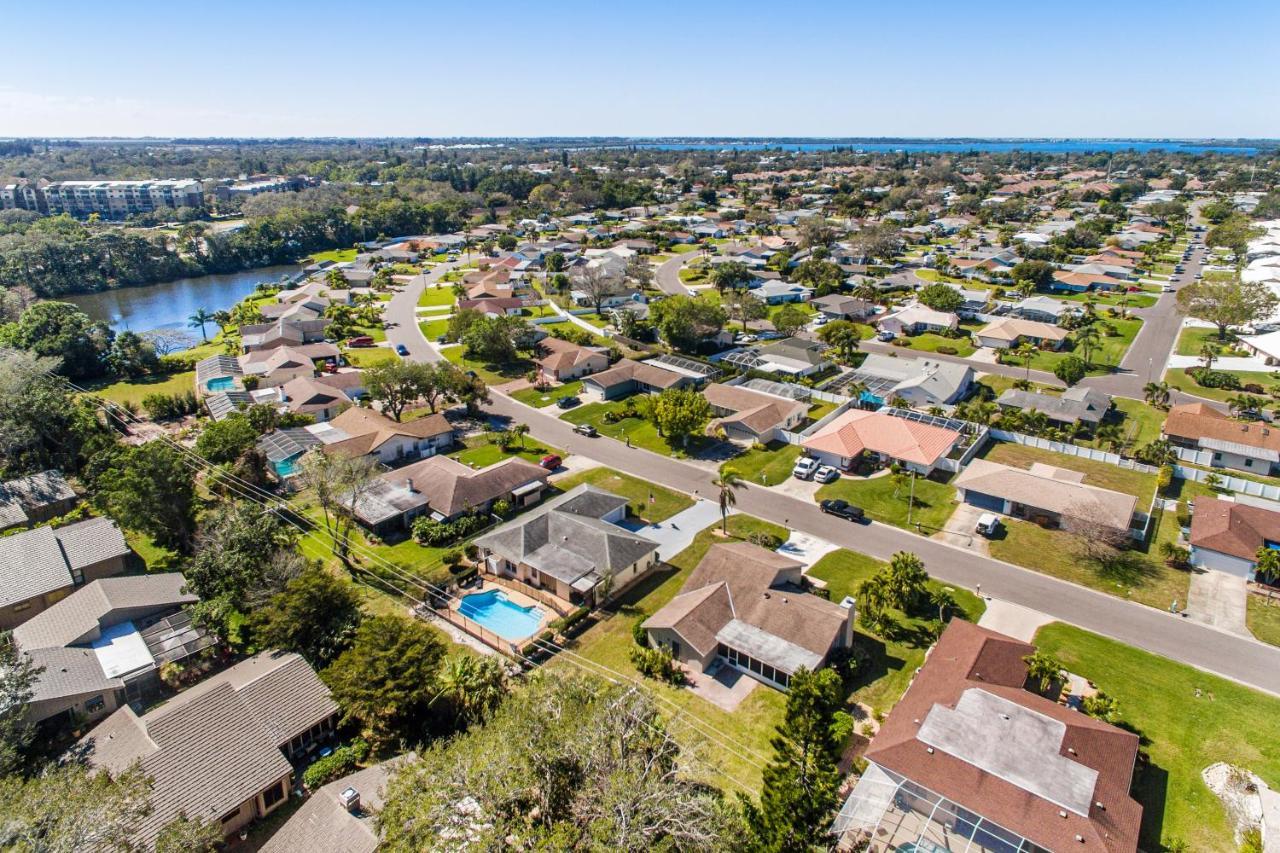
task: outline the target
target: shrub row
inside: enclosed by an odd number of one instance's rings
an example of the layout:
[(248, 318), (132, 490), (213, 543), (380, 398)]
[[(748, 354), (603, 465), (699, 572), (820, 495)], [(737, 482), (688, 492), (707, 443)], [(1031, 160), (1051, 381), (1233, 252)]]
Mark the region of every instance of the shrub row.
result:
[(308, 789), (313, 791), (327, 783), (353, 772), (357, 767), (369, 754), (369, 746), (363, 739), (356, 739), (348, 746), (337, 748), (333, 753), (314, 762), (303, 774), (303, 782)]

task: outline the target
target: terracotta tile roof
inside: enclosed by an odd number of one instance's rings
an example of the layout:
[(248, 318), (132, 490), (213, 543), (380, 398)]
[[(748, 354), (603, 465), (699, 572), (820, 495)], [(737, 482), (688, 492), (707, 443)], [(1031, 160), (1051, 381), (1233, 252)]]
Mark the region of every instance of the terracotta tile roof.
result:
[(975, 333), (978, 338), (990, 338), (1012, 342), (1024, 337), (1032, 337), (1044, 340), (1061, 341), (1067, 338), (1068, 332), (1060, 327), (1041, 322), (1016, 318), (1001, 318), (990, 323)]
[(1254, 506), (1203, 496), (1194, 499), (1189, 542), (1192, 546), (1223, 553), (1253, 562), (1257, 551), (1269, 542), (1280, 543), (1280, 513)]
[(931, 466), (948, 453), (961, 434), (953, 430), (909, 420), (878, 412), (859, 410), (849, 410), (803, 441), (802, 445), (808, 449), (827, 452), (848, 458), (857, 456), (865, 450), (882, 453), (895, 459)]
[(1170, 409), (1163, 428), (1165, 435), (1196, 441), (1208, 439), (1276, 452), (1280, 452), (1280, 429), (1263, 422), (1248, 422), (1232, 420), (1228, 415), (1204, 403), (1176, 405)]
[(599, 347), (585, 347), (560, 338), (546, 337), (538, 343), (539, 350), (547, 353), (536, 362), (547, 371), (555, 371), (570, 370), (593, 359), (607, 358)]
[[(1034, 652), (1035, 647), (957, 619), (951, 622), (902, 699), (886, 719), (865, 755), (867, 760), (896, 773), (1050, 850), (1085, 849), (1136, 852), (1142, 808), (1129, 794), (1139, 742), (1137, 736), (1023, 690), (1027, 670), (1022, 658)], [(1023, 781), (1012, 782), (939, 746), (927, 748), (917, 737), (931, 714), (954, 709), (968, 693), (977, 691), (1029, 712), (1027, 720), (1043, 730), (1063, 733), (1055, 751), (1044, 756), (1044, 766), (1024, 765), (1016, 768)], [(1048, 774), (1050, 763), (1082, 766), (1071, 775), (1094, 780), (1086, 814), (1071, 810), (1035, 792), (1037, 771)], [(975, 734), (991, 734), (991, 728), (1018, 722), (992, 716), (989, 725)], [(1041, 790), (1057, 790), (1051, 774)]]

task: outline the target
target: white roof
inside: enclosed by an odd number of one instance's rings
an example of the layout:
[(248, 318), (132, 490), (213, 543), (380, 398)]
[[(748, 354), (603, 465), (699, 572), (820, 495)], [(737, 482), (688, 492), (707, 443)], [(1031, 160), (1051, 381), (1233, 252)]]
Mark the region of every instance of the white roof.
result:
[(154, 665), (154, 659), (141, 635), (131, 621), (125, 621), (102, 631), (99, 639), (93, 642), (91, 646), (105, 675), (109, 678), (114, 678)]

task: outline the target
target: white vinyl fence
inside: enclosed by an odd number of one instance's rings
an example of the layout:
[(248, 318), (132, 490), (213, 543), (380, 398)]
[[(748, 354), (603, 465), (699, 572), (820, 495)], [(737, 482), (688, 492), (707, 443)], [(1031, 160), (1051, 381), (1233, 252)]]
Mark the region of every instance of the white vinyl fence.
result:
[(1174, 465), (1174, 477), (1204, 483), (1208, 477), (1216, 475), (1221, 489), (1248, 496), (1257, 497), (1272, 501), (1280, 501), (1280, 486), (1262, 483), (1228, 474), (1220, 469), (1213, 471)]
[(997, 440), (1010, 442), (1115, 465), (1130, 470), (1152, 474), (1158, 473), (1157, 467), (1121, 457), (1117, 454), (1092, 448), (1083, 447), (1069, 443), (1054, 441), (993, 428), (990, 432), (991, 437)]

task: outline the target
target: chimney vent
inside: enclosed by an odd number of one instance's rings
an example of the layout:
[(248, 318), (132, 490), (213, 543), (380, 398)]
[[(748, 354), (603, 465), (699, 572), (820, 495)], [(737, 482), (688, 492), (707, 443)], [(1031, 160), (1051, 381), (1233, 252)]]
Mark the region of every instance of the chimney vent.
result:
[(412, 478), (406, 478), (406, 487), (409, 493), (414, 493), (415, 490), (413, 480)]

